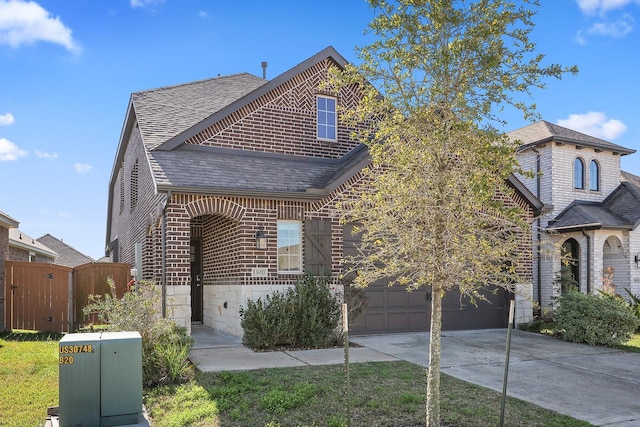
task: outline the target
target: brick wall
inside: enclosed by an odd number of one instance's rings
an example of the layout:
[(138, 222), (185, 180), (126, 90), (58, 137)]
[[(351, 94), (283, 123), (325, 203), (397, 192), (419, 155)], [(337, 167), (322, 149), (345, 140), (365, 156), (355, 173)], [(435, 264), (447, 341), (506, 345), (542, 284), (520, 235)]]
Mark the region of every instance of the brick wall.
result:
[(54, 263), (55, 258), (46, 256), (38, 253), (30, 260), (29, 255), (30, 251), (24, 249), (13, 247), (9, 247), (9, 260), (14, 261), (30, 262), (45, 263)]
[(9, 236), (9, 232), (8, 228), (0, 226), (0, 332), (5, 330), (4, 320), (5, 306), (5, 261), (9, 259), (8, 246)]
[[(329, 60), (325, 60), (281, 85), (262, 97), (250, 103), (187, 141), (188, 143), (246, 150), (324, 158), (339, 158), (355, 147), (356, 143), (350, 139), (351, 129), (338, 125), (338, 138), (336, 142), (322, 141), (316, 140), (316, 95), (321, 93), (319, 89), (320, 83), (327, 78), (328, 69), (332, 65)], [(338, 103), (341, 107), (350, 108), (356, 103), (359, 95), (354, 89), (345, 89), (338, 95)]]

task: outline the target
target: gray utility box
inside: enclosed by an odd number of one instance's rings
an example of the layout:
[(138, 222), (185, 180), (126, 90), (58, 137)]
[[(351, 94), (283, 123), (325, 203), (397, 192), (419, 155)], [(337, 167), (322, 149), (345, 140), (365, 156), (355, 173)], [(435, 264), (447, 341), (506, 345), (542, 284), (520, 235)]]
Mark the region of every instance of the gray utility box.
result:
[(86, 333), (68, 334), (59, 341), (59, 427), (107, 427), (137, 424), (139, 415), (142, 411), (142, 341), (139, 332), (104, 332), (100, 333)]

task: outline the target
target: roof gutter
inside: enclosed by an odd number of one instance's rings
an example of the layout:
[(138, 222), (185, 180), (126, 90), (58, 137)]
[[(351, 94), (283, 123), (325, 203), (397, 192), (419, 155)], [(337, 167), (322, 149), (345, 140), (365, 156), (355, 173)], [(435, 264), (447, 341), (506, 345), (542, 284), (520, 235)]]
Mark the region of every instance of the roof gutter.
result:
[(275, 199), (280, 200), (284, 199), (289, 200), (300, 201), (319, 200), (329, 195), (331, 193), (325, 189), (319, 189), (309, 188), (306, 192), (295, 193), (266, 191), (262, 191), (258, 189), (251, 190), (199, 187), (158, 185), (158, 192), (165, 192), (171, 194), (171, 192), (180, 193), (191, 194), (240, 197), (256, 198), (272, 200)]

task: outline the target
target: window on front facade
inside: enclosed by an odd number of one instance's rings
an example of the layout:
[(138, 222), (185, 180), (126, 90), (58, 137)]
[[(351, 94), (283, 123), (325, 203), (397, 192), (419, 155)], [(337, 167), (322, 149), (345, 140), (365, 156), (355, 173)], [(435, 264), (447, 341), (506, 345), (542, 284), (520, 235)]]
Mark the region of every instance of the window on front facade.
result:
[(574, 162), (574, 189), (585, 189), (584, 182), (584, 161), (580, 158), (576, 158)]
[(589, 177), (590, 185), (589, 187), (591, 191), (599, 191), (599, 164), (594, 160), (593, 159), (590, 163), (590, 168)]
[(337, 139), (336, 134), (336, 100), (337, 99), (323, 96), (317, 96), (317, 137), (318, 139), (335, 141)]
[(300, 273), (302, 269), (301, 261), (302, 257), (301, 230), (301, 223), (298, 221), (286, 221), (282, 220), (278, 222), (277, 238), (278, 252), (278, 272), (287, 273)]

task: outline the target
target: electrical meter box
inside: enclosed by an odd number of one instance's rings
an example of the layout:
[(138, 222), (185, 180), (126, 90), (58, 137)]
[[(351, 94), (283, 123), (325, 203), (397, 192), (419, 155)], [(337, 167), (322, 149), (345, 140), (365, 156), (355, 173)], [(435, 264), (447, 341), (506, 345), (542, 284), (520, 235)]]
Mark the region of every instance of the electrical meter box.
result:
[(59, 341), (59, 427), (109, 427), (136, 424), (142, 409), (142, 341), (139, 332), (104, 332), (100, 333), (88, 333), (68, 334)]

